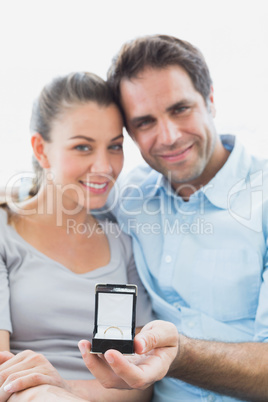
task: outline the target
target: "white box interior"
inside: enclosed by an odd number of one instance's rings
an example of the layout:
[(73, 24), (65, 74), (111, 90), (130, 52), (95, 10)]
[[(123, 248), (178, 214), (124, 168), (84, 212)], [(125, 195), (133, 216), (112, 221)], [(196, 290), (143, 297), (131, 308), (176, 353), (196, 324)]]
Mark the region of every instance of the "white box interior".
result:
[[(132, 325), (133, 303), (133, 294), (113, 293), (101, 293), (101, 291), (98, 295), (98, 315), (97, 319), (98, 331), (95, 335), (95, 338), (120, 339), (132, 339)], [(108, 328), (110, 327), (118, 327), (122, 332), (122, 333), (116, 328)]]

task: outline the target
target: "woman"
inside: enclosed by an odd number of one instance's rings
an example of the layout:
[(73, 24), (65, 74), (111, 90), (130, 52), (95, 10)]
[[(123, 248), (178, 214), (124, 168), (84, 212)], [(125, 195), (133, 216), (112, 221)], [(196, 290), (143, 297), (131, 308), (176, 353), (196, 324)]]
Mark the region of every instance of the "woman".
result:
[[(55, 80), (44, 88), (33, 110), (31, 128), (33, 133), (31, 141), (35, 159), (35, 164), (38, 168), (37, 182), (31, 198), (12, 207), (0, 208), (0, 313), (0, 346), (2, 351), (12, 351), (0, 354), (0, 400), (27, 400), (36, 395), (41, 400), (41, 391), (46, 392), (44, 400), (48, 400), (48, 389), (66, 401), (66, 391), (71, 393), (67, 398), (82, 398), (93, 401), (148, 400), (151, 392), (105, 390), (91, 375), (84, 364), (77, 346), (78, 340), (92, 338), (94, 302), (94, 288), (96, 283), (136, 283), (139, 287), (137, 322), (139, 327), (152, 319), (148, 298), (138, 278), (132, 255), (130, 239), (121, 233), (116, 225), (98, 221), (89, 210), (101, 208), (105, 203), (109, 193), (123, 166), (123, 152), (122, 117), (105, 82), (97, 76), (87, 73), (75, 73)], [(56, 389), (41, 384), (55, 385)]]

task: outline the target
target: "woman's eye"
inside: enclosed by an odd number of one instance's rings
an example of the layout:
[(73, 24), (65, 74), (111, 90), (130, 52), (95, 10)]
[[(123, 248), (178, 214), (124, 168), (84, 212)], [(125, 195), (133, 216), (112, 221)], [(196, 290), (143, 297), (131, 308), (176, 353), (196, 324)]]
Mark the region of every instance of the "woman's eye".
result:
[(121, 151), (123, 149), (123, 145), (121, 144), (113, 144), (115, 145), (111, 145), (110, 148), (111, 149), (115, 151)]
[(75, 149), (79, 151), (85, 151), (83, 152), (88, 151), (90, 150), (90, 149), (88, 145), (79, 145), (75, 146)]

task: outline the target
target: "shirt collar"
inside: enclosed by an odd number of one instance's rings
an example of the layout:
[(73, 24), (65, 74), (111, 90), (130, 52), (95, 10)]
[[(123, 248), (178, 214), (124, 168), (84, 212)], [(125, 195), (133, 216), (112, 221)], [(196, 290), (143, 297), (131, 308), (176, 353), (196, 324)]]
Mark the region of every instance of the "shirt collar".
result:
[[(221, 135), (220, 137), (223, 145), (230, 153), (230, 154), (226, 162), (223, 166), (211, 180), (211, 181), (199, 190), (194, 193), (193, 197), (197, 197), (199, 193), (203, 193), (202, 196), (205, 196), (211, 203), (220, 208), (224, 209), (228, 209), (228, 203), (229, 191), (236, 185), (236, 191), (239, 191), (239, 187), (243, 187), (244, 183), (242, 181), (248, 174), (250, 168), (251, 158), (241, 143), (232, 135)], [(152, 197), (156, 196), (159, 192), (163, 188), (167, 195), (177, 197), (177, 194), (175, 193), (166, 177), (158, 173), (157, 175), (157, 179), (154, 186), (147, 196)]]

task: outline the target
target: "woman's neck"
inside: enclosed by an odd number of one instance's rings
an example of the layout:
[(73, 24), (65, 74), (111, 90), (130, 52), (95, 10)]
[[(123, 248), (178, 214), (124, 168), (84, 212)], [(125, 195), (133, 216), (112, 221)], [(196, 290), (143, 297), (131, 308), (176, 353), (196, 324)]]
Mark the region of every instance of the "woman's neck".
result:
[(16, 203), (15, 211), (17, 215), (24, 215), (51, 225), (65, 227), (69, 227), (71, 222), (75, 222), (75, 225), (83, 224), (90, 225), (96, 225), (96, 220), (85, 207), (72, 200), (73, 199), (67, 197), (63, 194), (53, 184), (48, 186), (42, 186), (37, 194), (33, 197), (17, 204)]

